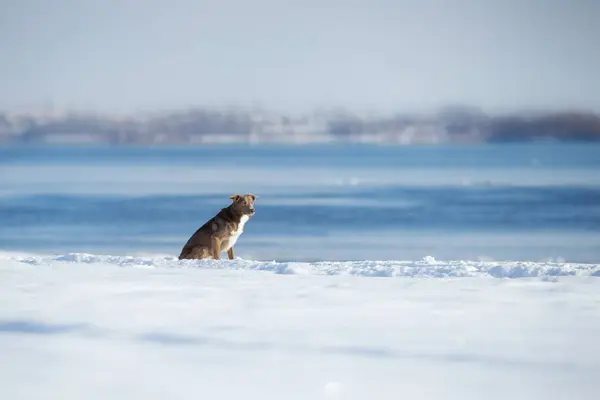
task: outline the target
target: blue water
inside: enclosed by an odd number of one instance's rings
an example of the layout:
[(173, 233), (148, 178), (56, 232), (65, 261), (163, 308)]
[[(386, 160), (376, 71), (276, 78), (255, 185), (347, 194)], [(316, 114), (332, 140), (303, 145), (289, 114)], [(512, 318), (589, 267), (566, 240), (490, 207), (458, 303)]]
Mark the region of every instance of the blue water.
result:
[(537, 260), (556, 257), (575, 262), (599, 262), (600, 254), (600, 145), (529, 144), (521, 145), (382, 147), (361, 145), (337, 146), (272, 147), (223, 146), (182, 148), (156, 148), (14, 147), (0, 149), (0, 250), (36, 252), (85, 252), (119, 254), (159, 253), (176, 254), (192, 232), (229, 202), (230, 194), (250, 192), (258, 194), (257, 211), (235, 249), (242, 258), (290, 260), (415, 259), (428, 255), (441, 259), (473, 259), (480, 258)]

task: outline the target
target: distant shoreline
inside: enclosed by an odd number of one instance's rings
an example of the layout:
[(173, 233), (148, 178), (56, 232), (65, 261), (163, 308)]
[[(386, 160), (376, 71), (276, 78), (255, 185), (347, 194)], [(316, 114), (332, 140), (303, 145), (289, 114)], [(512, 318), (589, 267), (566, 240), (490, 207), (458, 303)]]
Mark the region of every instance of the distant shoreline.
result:
[(265, 111), (215, 111), (201, 108), (148, 115), (113, 116), (90, 113), (23, 112), (19, 113), (0, 112), (0, 145), (34, 145), (167, 146), (249, 145), (309, 145), (326, 144), (421, 145), (544, 142), (600, 142), (600, 115), (588, 112), (572, 111), (491, 116), (473, 108), (453, 107), (426, 115), (400, 114), (372, 117), (344, 111), (316, 111), (307, 115), (291, 116)]

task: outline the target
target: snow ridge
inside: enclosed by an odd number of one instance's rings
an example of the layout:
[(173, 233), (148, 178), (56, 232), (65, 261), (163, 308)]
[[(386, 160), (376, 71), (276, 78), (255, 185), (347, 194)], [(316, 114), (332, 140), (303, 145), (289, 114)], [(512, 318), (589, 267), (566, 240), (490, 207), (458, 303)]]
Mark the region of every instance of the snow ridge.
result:
[(468, 277), (521, 278), (539, 277), (543, 278), (563, 276), (591, 276), (600, 277), (600, 264), (590, 264), (549, 261), (540, 262), (526, 261), (473, 261), (461, 260), (439, 261), (429, 255), (417, 261), (399, 261), (387, 260), (299, 262), (254, 261), (237, 258), (233, 260), (180, 260), (172, 256), (131, 256), (97, 255), (85, 253), (68, 253), (63, 255), (16, 255), (10, 254), (0, 255), (0, 260), (13, 261), (39, 266), (51, 266), (59, 264), (93, 264), (140, 268), (198, 268), (266, 271), (281, 274), (338, 275), (350, 275), (370, 277), (412, 277), (435, 278)]

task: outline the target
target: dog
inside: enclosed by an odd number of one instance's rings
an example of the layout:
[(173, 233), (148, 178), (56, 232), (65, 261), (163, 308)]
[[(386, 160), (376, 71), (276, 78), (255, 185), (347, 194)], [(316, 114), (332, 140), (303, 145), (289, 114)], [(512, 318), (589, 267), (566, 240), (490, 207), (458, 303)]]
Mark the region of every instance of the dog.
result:
[(229, 259), (234, 260), (234, 246), (242, 233), (245, 225), (252, 216), (256, 213), (254, 204), (258, 196), (251, 194), (241, 195), (235, 194), (229, 197), (233, 202), (227, 207), (221, 209), (219, 213), (209, 220), (194, 233), (188, 240), (182, 249), (178, 260), (187, 259), (201, 259), (212, 258), (216, 260), (220, 260), (220, 253), (226, 250)]

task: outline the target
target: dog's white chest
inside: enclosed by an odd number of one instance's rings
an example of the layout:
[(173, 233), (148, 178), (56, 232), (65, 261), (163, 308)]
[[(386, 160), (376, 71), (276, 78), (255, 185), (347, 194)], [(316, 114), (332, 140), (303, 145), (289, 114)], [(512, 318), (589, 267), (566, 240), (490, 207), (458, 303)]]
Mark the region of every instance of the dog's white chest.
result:
[(243, 229), (246, 223), (249, 219), (249, 217), (245, 215), (243, 217), (242, 215), (240, 222), (239, 222), (237, 231), (232, 232), (231, 235), (234, 236), (240, 236), (243, 231)]
[(243, 227), (244, 229), (245, 224), (249, 219), (249, 217), (244, 215), (241, 219), (238, 225), (238, 229), (235, 231), (231, 232), (226, 245), (222, 250), (225, 251), (234, 246), (237, 241), (239, 237), (243, 232)]

